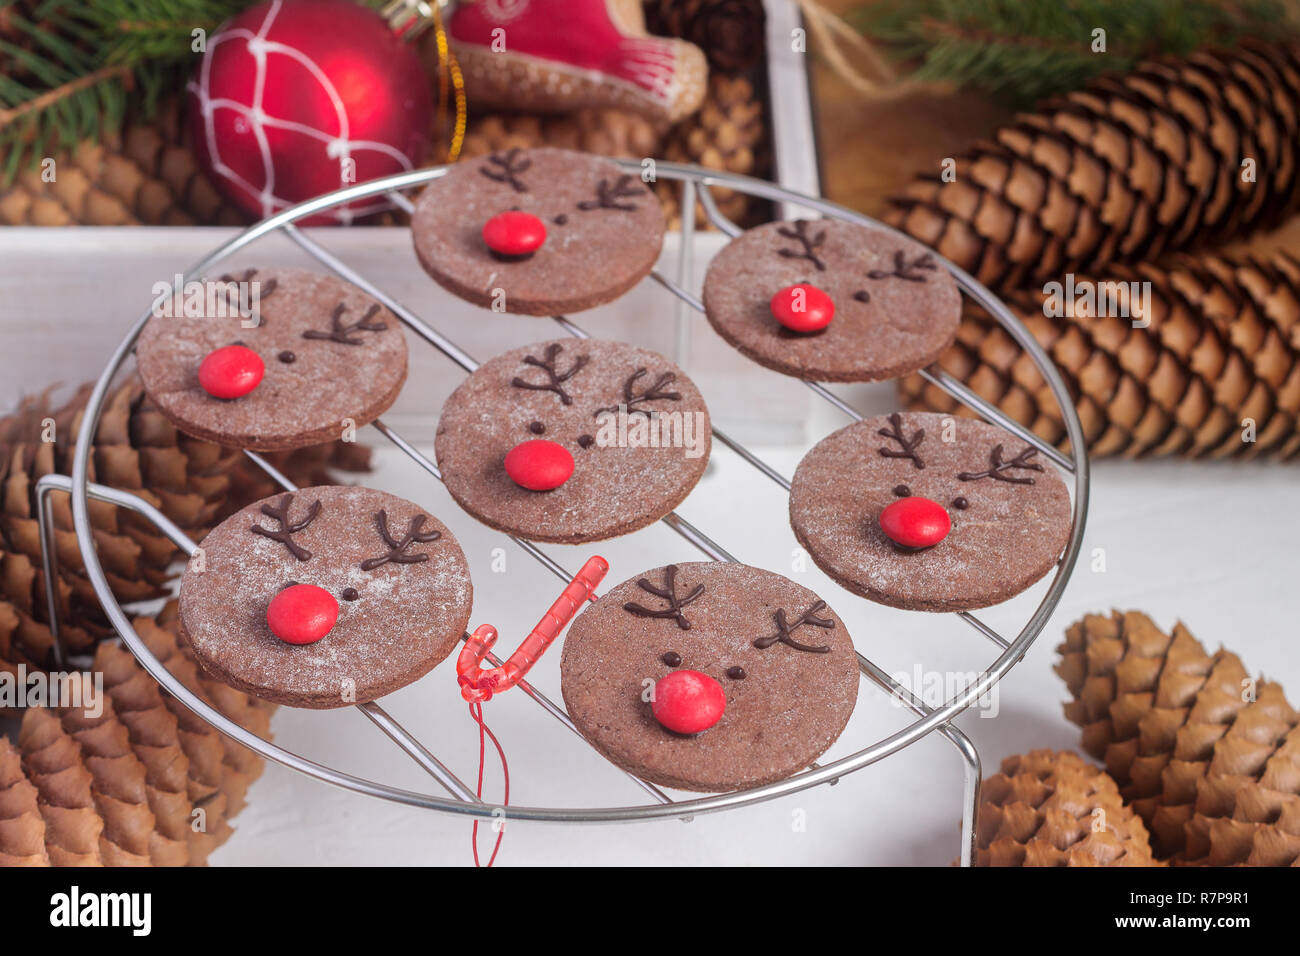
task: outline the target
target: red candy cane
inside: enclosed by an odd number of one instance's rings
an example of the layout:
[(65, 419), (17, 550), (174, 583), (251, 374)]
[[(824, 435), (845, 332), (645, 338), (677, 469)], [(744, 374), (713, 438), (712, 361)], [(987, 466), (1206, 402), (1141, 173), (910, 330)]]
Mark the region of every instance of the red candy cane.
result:
[(503, 665), (489, 669), (482, 669), (482, 663), (498, 638), (497, 630), (489, 624), (480, 625), (467, 640), (458, 657), (456, 668), (463, 698), (472, 704), (487, 701), (496, 693), (515, 686), (542, 655), (581, 607), (591, 596), (609, 569), (608, 561), (599, 556), (592, 556), (582, 567), (538, 624)]

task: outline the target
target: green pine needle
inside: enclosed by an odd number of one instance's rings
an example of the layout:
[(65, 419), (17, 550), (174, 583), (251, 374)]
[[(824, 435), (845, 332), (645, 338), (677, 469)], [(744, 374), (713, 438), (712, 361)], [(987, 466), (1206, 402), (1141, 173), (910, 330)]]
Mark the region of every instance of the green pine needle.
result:
[[(1100, 74), (1128, 70), (1143, 58), (1160, 54), (1185, 54), (1202, 47), (1225, 46), (1249, 36), (1280, 40), (1300, 34), (1300, 0), (873, 0), (852, 14), (857, 25), (896, 58), (914, 65), (913, 79), (982, 90), (1019, 107), (1079, 87)], [(1106, 53), (1092, 52), (1093, 30), (1105, 29)]]

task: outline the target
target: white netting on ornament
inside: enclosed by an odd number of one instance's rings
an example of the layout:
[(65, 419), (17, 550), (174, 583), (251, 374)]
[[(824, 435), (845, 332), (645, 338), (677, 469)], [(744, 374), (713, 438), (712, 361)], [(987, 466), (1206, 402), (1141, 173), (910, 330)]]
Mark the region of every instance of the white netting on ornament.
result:
[[(349, 139), (349, 119), (344, 101), (328, 75), (307, 55), (295, 48), (267, 39), (267, 35), (281, 8), (281, 0), (273, 0), (256, 32), (242, 28), (226, 29), (210, 40), (201, 64), (197, 81), (190, 81), (187, 88), (197, 98), (203, 121), (205, 140), (213, 171), (245, 192), (259, 204), (264, 218), (295, 203), (276, 196), (276, 171), (266, 129), (275, 128), (293, 131), (318, 141), (327, 156), (340, 165), (340, 187), (356, 182), (345, 174), (354, 155), (366, 151), (381, 152), (399, 163), (404, 171), (413, 168), (411, 161), (401, 151), (384, 142)], [(319, 84), (335, 109), (339, 133), (335, 135), (295, 121), (268, 115), (263, 104), (268, 59), (274, 56), (286, 56), (307, 70)], [(243, 40), (255, 66), (252, 103), (210, 96), (210, 70), (215, 51), (220, 44)], [(255, 185), (222, 160), (214, 119), (218, 110), (231, 110), (238, 114), (235, 127), (241, 132), (251, 132), (256, 141), (261, 158), (264, 186)], [(347, 225), (355, 218), (383, 211), (391, 205), (383, 198), (349, 207), (337, 207), (322, 214)]]

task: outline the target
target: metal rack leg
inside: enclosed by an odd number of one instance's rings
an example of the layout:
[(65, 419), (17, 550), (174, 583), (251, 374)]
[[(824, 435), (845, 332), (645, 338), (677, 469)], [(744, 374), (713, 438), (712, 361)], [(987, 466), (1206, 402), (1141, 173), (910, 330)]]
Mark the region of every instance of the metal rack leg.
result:
[[(951, 724), (939, 727), (939, 732), (953, 744), (963, 761), (963, 779), (962, 836), (960, 859), (962, 866), (972, 866), (975, 844), (976, 826), (981, 780), (981, 764), (977, 748), (966, 734)], [(931, 708), (891, 677), (881, 668), (859, 653), (859, 666), (863, 675), (897, 699), (919, 716), (925, 716), (933, 712)]]

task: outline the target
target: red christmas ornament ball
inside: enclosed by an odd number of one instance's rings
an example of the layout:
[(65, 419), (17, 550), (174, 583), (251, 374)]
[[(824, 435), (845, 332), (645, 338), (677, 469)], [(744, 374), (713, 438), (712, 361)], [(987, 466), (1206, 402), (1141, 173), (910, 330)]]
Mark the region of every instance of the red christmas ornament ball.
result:
[(288, 644), (301, 645), (313, 643), (324, 637), (336, 623), (339, 612), (338, 602), (328, 591), (315, 585), (307, 584), (294, 584), (277, 593), (268, 606), (266, 617), (268, 625), (275, 636)]
[(725, 693), (717, 680), (701, 672), (692, 670), (675, 670), (655, 683), (652, 712), (656, 720), (668, 730), (682, 734), (697, 734), (714, 726), (722, 716), (726, 703)]
[(826, 328), (834, 317), (835, 307), (831, 296), (820, 288), (807, 283), (800, 283), (780, 289), (770, 300), (770, 309), (773, 317), (783, 326), (794, 331), (804, 333), (816, 332)]
[(890, 504), (881, 512), (879, 520), (882, 531), (895, 543), (906, 549), (924, 549), (939, 543), (951, 530), (951, 520), (945, 508), (930, 499), (916, 496), (902, 498)]
[(543, 439), (533, 439), (518, 444), (505, 456), (504, 467), (509, 477), (523, 488), (536, 491), (548, 491), (559, 487), (571, 476), (574, 469), (574, 460), (571, 453), (563, 446), (555, 442)]
[(544, 222), (538, 217), (530, 213), (516, 210), (499, 213), (488, 220), (482, 231), (482, 236), (489, 249), (501, 255), (512, 257), (529, 255), (541, 247), (546, 240), (547, 232)]
[[(378, 13), (352, 0), (271, 0), (240, 13), (207, 39), (205, 53), (188, 88), (188, 121), (198, 162), (227, 199), (260, 219), (323, 193), (417, 167), (427, 154), (434, 111), (431, 84), (414, 50), (401, 40)], [(308, 224), (343, 222), (387, 208), (387, 201), (378, 196), (299, 221)]]
[(213, 397), (227, 400), (239, 398), (252, 392), (262, 380), (265, 369), (263, 361), (257, 353), (243, 345), (229, 345), (215, 350), (207, 355), (200, 364), (198, 375), (200, 386)]

